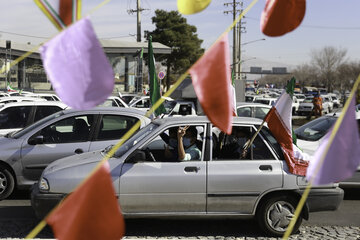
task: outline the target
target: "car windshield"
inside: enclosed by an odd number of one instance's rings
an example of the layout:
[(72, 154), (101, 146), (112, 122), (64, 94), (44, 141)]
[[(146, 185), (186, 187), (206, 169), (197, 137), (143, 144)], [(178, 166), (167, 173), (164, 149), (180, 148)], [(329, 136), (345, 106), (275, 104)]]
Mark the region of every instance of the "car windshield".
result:
[(42, 119), (24, 128), (9, 135), (8, 137), (17, 139), (18, 138), (19, 138), (31, 131), (39, 126), (40, 126), (47, 122), (52, 120), (53, 119), (57, 118), (63, 115), (65, 113), (62, 111), (58, 112), (57, 112)]
[(153, 133), (159, 126), (160, 125), (153, 123), (151, 123), (136, 133), (130, 138), (118, 149), (114, 155), (116, 158), (120, 157), (135, 145), (138, 143), (147, 136), (149, 135), (153, 135)]
[(165, 100), (163, 104), (165, 108), (166, 112), (166, 114), (169, 114), (173, 109), (176, 105), (178, 103), (175, 101), (169, 101)]
[(320, 118), (319, 118), (305, 124), (294, 131), (296, 135), (297, 138), (300, 139), (308, 141), (316, 141), (323, 137), (333, 125), (336, 121), (336, 117), (325, 116)]
[(314, 98), (310, 97), (312, 98), (306, 97), (304, 101), (304, 103), (312, 103), (313, 99)]

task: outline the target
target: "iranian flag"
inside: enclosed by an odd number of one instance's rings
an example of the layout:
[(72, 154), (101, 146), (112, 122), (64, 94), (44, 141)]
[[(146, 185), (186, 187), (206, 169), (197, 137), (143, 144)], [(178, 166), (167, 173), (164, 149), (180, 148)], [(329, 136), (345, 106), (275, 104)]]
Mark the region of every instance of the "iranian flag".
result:
[(81, 0), (33, 0), (36, 4), (43, 12), (54, 25), (60, 31), (81, 18)]
[(308, 164), (308, 162), (302, 159), (295, 157), (298, 154), (294, 154), (294, 150), (292, 134), (292, 102), (294, 90), (295, 80), (294, 76), (289, 82), (286, 88), (282, 93), (275, 104), (271, 109), (263, 121), (266, 121), (270, 130), (280, 145), (282, 149), (284, 156), (290, 171), (293, 174), (305, 176)]

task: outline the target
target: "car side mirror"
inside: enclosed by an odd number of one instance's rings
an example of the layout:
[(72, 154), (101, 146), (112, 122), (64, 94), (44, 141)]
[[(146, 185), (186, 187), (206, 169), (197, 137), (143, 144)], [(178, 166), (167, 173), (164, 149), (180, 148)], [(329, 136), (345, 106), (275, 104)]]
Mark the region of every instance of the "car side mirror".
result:
[(125, 162), (128, 163), (133, 163), (142, 162), (146, 161), (146, 155), (144, 151), (140, 150), (134, 150), (136, 151), (132, 154), (131, 155)]
[(29, 139), (28, 142), (29, 145), (33, 145), (42, 144), (44, 143), (44, 137), (41, 135), (34, 137)]

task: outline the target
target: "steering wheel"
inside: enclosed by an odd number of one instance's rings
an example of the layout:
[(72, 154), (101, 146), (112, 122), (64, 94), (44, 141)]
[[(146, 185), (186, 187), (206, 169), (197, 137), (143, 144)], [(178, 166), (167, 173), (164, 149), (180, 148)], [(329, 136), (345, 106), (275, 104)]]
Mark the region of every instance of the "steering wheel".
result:
[(152, 153), (151, 152), (149, 148), (146, 148), (145, 150), (146, 154), (150, 157), (146, 158), (151, 160), (149, 161), (156, 162), (156, 160)]

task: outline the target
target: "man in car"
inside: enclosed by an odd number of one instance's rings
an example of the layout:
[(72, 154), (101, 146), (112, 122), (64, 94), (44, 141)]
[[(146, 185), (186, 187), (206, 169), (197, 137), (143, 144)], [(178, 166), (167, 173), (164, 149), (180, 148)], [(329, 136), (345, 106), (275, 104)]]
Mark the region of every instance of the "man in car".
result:
[(184, 127), (179, 127), (177, 134), (178, 142), (178, 158), (180, 161), (199, 160), (201, 159), (201, 152), (196, 145), (197, 135), (197, 130), (195, 126), (186, 126)]

